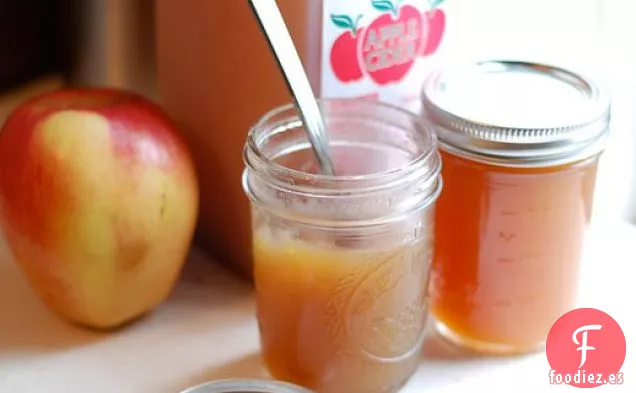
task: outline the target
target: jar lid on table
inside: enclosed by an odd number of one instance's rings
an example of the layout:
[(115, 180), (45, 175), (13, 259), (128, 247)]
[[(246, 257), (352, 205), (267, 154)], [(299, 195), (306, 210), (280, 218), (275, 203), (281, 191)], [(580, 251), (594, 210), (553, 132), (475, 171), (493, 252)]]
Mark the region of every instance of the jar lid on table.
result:
[(599, 153), (604, 149), (609, 127), (610, 101), (608, 94), (592, 79), (565, 69), (542, 64), (517, 61), (483, 61), (445, 68), (431, 74), (424, 85), (422, 93), (423, 114), (436, 126), (441, 147), (445, 150), (480, 161), (509, 166), (551, 166), (581, 160)]
[(224, 379), (205, 383), (189, 388), (179, 393), (314, 393), (312, 391), (299, 386), (284, 382), (278, 381), (254, 379)]

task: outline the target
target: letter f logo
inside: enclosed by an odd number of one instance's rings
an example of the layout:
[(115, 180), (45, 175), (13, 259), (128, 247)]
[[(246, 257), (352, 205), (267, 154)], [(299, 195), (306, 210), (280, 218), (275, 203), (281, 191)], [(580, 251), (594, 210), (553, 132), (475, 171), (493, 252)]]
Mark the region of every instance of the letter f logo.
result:
[[(595, 350), (595, 348), (587, 345), (588, 341), (588, 331), (593, 330), (599, 330), (603, 327), (600, 325), (586, 325), (580, 327), (573, 332), (572, 339), (576, 345), (581, 345), (577, 349), (577, 351), (581, 351), (581, 362), (578, 368), (580, 369), (586, 362), (586, 357), (587, 351), (591, 350)], [(580, 343), (577, 337), (582, 331), (582, 338)]]

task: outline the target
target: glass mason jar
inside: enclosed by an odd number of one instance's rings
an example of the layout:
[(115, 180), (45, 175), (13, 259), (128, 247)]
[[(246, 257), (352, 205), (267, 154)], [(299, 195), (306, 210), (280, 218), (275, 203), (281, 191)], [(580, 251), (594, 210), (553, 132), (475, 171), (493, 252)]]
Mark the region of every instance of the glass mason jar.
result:
[(180, 393), (271, 393), (313, 393), (313, 392), (298, 386), (283, 382), (275, 381), (252, 379), (223, 379), (209, 382), (189, 388)]
[(436, 137), (428, 125), (416, 115), (389, 105), (365, 100), (321, 100), (336, 176), (321, 175), (296, 109), (290, 105), (278, 108), (266, 114), (250, 131), (244, 153), (246, 167), (243, 178), (244, 189), (251, 202), (254, 274), (257, 297), (257, 312), (264, 363), (273, 377), (325, 393), (394, 392), (406, 382), (419, 364), (428, 307), (427, 296), (433, 241), (434, 204), (441, 190), (440, 165)]
[(489, 61), (450, 68), (434, 73), (423, 87), (423, 116), (434, 122), (439, 139), (443, 165), (444, 191), (436, 206), (435, 256), (431, 282), (431, 310), (440, 333), (458, 344), (481, 352), (498, 353), (522, 353), (542, 348), (552, 325), (560, 316), (576, 307), (580, 264), (586, 228), (590, 220), (597, 165), (608, 135), (610, 101), (606, 93), (590, 80), (566, 70), (539, 64), (507, 61)]

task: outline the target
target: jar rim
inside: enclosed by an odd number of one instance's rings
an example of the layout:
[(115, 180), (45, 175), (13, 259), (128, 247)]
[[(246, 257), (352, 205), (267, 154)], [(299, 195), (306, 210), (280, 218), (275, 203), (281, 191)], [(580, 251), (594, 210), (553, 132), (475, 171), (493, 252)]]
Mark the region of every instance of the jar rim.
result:
[[(366, 174), (350, 175), (330, 175), (319, 173), (308, 173), (282, 165), (271, 160), (261, 151), (257, 136), (258, 132), (267, 132), (274, 128), (295, 128), (302, 127), (302, 122), (297, 109), (293, 102), (281, 105), (265, 113), (250, 129), (244, 149), (243, 157), (246, 167), (253, 169), (258, 166), (267, 167), (273, 174), (293, 180), (284, 185), (301, 191), (305, 187), (295, 185), (293, 179), (312, 184), (320, 183), (325, 192), (329, 193), (330, 189), (336, 192), (342, 191), (336, 184), (348, 183), (350, 193), (361, 192), (367, 192), (380, 188), (389, 187), (393, 182), (402, 180), (405, 175), (417, 172), (421, 172), (423, 168), (427, 168), (425, 177), (430, 178), (436, 177), (439, 172), (441, 165), (438, 155), (438, 139), (431, 124), (417, 114), (389, 103), (355, 98), (318, 98), (318, 103), (324, 116), (324, 109), (330, 105), (356, 105), (359, 109), (380, 108), (392, 112), (399, 116), (408, 117), (415, 127), (420, 127), (425, 139), (421, 153), (411, 158), (407, 164), (398, 167)], [(273, 119), (284, 114), (289, 114), (283, 125), (276, 127), (267, 127), (267, 123)], [(395, 125), (388, 120), (383, 121), (388, 124)], [(359, 183), (360, 187), (351, 186)]]
[(204, 383), (185, 389), (179, 393), (315, 393), (312, 391), (300, 386), (281, 381), (254, 379), (228, 378)]
[[(434, 71), (426, 80), (421, 90), (422, 106), (422, 115), (436, 125), (441, 149), (479, 161), (506, 166), (550, 166), (581, 160), (602, 152), (605, 146), (609, 130), (611, 101), (608, 92), (596, 79), (587, 74), (548, 64), (515, 60), (483, 60), (483, 61), (459, 63)], [(521, 110), (511, 115), (505, 112), (516, 104), (524, 104)], [(506, 108), (496, 106), (509, 100), (513, 105)], [(470, 92), (470, 87), (484, 89), (478, 93)], [(518, 86), (526, 86), (527, 90), (518, 90)], [(493, 86), (492, 92), (487, 90), (487, 86)], [(474, 102), (474, 98), (480, 98), (481, 102)]]

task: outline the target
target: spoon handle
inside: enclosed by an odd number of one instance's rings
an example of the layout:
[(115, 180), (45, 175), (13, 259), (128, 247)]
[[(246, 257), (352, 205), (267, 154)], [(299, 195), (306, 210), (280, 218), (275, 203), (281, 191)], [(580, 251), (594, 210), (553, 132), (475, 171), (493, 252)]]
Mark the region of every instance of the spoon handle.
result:
[(329, 175), (334, 175), (334, 169), (328, 146), (329, 145), (322, 114), (316, 101), (314, 93), (304, 70), (303, 66), (283, 17), (277, 5), (275, 0), (248, 0), (264, 34), (276, 58), (278, 64), (283, 73), (288, 87), (295, 101), (308, 134), (311, 144), (323, 173)]

